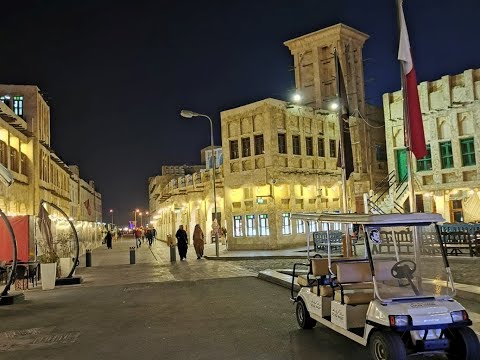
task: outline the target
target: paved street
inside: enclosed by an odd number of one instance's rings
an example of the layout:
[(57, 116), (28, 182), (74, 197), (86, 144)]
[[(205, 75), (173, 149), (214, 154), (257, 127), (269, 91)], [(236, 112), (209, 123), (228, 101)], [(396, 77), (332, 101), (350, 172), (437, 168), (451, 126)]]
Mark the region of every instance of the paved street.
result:
[[(85, 279), (82, 285), (58, 287), (50, 292), (38, 288), (26, 291), (26, 303), (0, 307), (0, 359), (105, 359), (114, 357), (118, 359), (287, 359), (306, 359), (319, 356), (331, 359), (369, 359), (366, 349), (321, 326), (317, 326), (313, 331), (299, 330), (295, 320), (294, 307), (289, 301), (289, 291), (282, 287), (257, 279), (257, 267), (283, 265), (284, 261), (294, 262), (299, 260), (282, 259), (256, 260), (197, 260), (191, 246), (187, 261), (169, 263), (169, 250), (164, 243), (158, 242), (150, 249), (144, 245), (136, 252), (137, 264), (129, 266), (129, 247), (134, 241), (126, 239), (114, 243), (112, 251), (102, 247), (93, 251), (93, 268), (80, 267), (76, 273)], [(209, 247), (206, 254), (214, 254), (214, 247)]]

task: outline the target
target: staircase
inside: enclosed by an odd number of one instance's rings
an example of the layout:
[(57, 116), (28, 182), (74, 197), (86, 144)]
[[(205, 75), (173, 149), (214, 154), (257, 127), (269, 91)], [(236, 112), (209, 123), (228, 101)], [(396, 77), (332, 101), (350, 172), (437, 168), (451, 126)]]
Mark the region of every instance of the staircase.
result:
[(369, 213), (374, 214), (403, 213), (405, 211), (402, 205), (408, 197), (408, 188), (407, 175), (397, 184), (395, 171), (391, 171), (375, 188), (367, 197), (367, 202)]

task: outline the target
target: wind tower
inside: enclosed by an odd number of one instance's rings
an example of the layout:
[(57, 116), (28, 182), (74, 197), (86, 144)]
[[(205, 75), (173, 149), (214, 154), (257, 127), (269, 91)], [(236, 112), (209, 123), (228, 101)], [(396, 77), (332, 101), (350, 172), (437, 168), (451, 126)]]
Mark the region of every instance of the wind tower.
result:
[(335, 47), (337, 50), (345, 78), (345, 81), (351, 113), (358, 109), (362, 115), (365, 115), (365, 99), (362, 52), (363, 44), (370, 37), (366, 34), (340, 23), (306, 35), (284, 42), (294, 57), (294, 64), (296, 88), (302, 97), (302, 105), (308, 106), (318, 109), (330, 110), (330, 105), (335, 99), (337, 92), (335, 74), (335, 66), (333, 56)]

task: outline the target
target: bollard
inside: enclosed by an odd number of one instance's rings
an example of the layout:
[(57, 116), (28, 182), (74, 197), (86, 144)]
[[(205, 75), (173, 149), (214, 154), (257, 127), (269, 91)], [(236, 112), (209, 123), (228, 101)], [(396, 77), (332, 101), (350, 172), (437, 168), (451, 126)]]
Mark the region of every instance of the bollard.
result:
[(135, 264), (136, 261), (135, 256), (135, 247), (130, 247), (130, 264)]
[(170, 260), (171, 262), (175, 262), (176, 260), (176, 252), (175, 245), (171, 245), (170, 248)]
[(88, 249), (86, 251), (86, 267), (91, 267), (92, 265), (91, 251), (92, 250)]

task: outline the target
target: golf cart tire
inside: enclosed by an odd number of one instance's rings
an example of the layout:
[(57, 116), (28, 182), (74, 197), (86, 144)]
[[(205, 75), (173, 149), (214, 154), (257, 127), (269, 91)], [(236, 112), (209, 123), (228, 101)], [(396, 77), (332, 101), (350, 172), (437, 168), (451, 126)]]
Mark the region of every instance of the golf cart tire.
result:
[(471, 328), (467, 327), (458, 328), (452, 329), (451, 333), (452, 333), (450, 349), (448, 353), (448, 359), (457, 359), (474, 360), (480, 359), (480, 344), (478, 338), (476, 334)]
[(405, 360), (407, 356), (405, 345), (402, 340), (399, 334), (395, 332), (387, 331), (376, 331), (370, 336), (369, 343), (369, 350), (371, 355), (373, 359), (378, 360)]
[(311, 329), (316, 325), (317, 321), (311, 318), (309, 313), (303, 300), (301, 298), (297, 301), (296, 308), (296, 314), (297, 322), (300, 328), (305, 329)]

